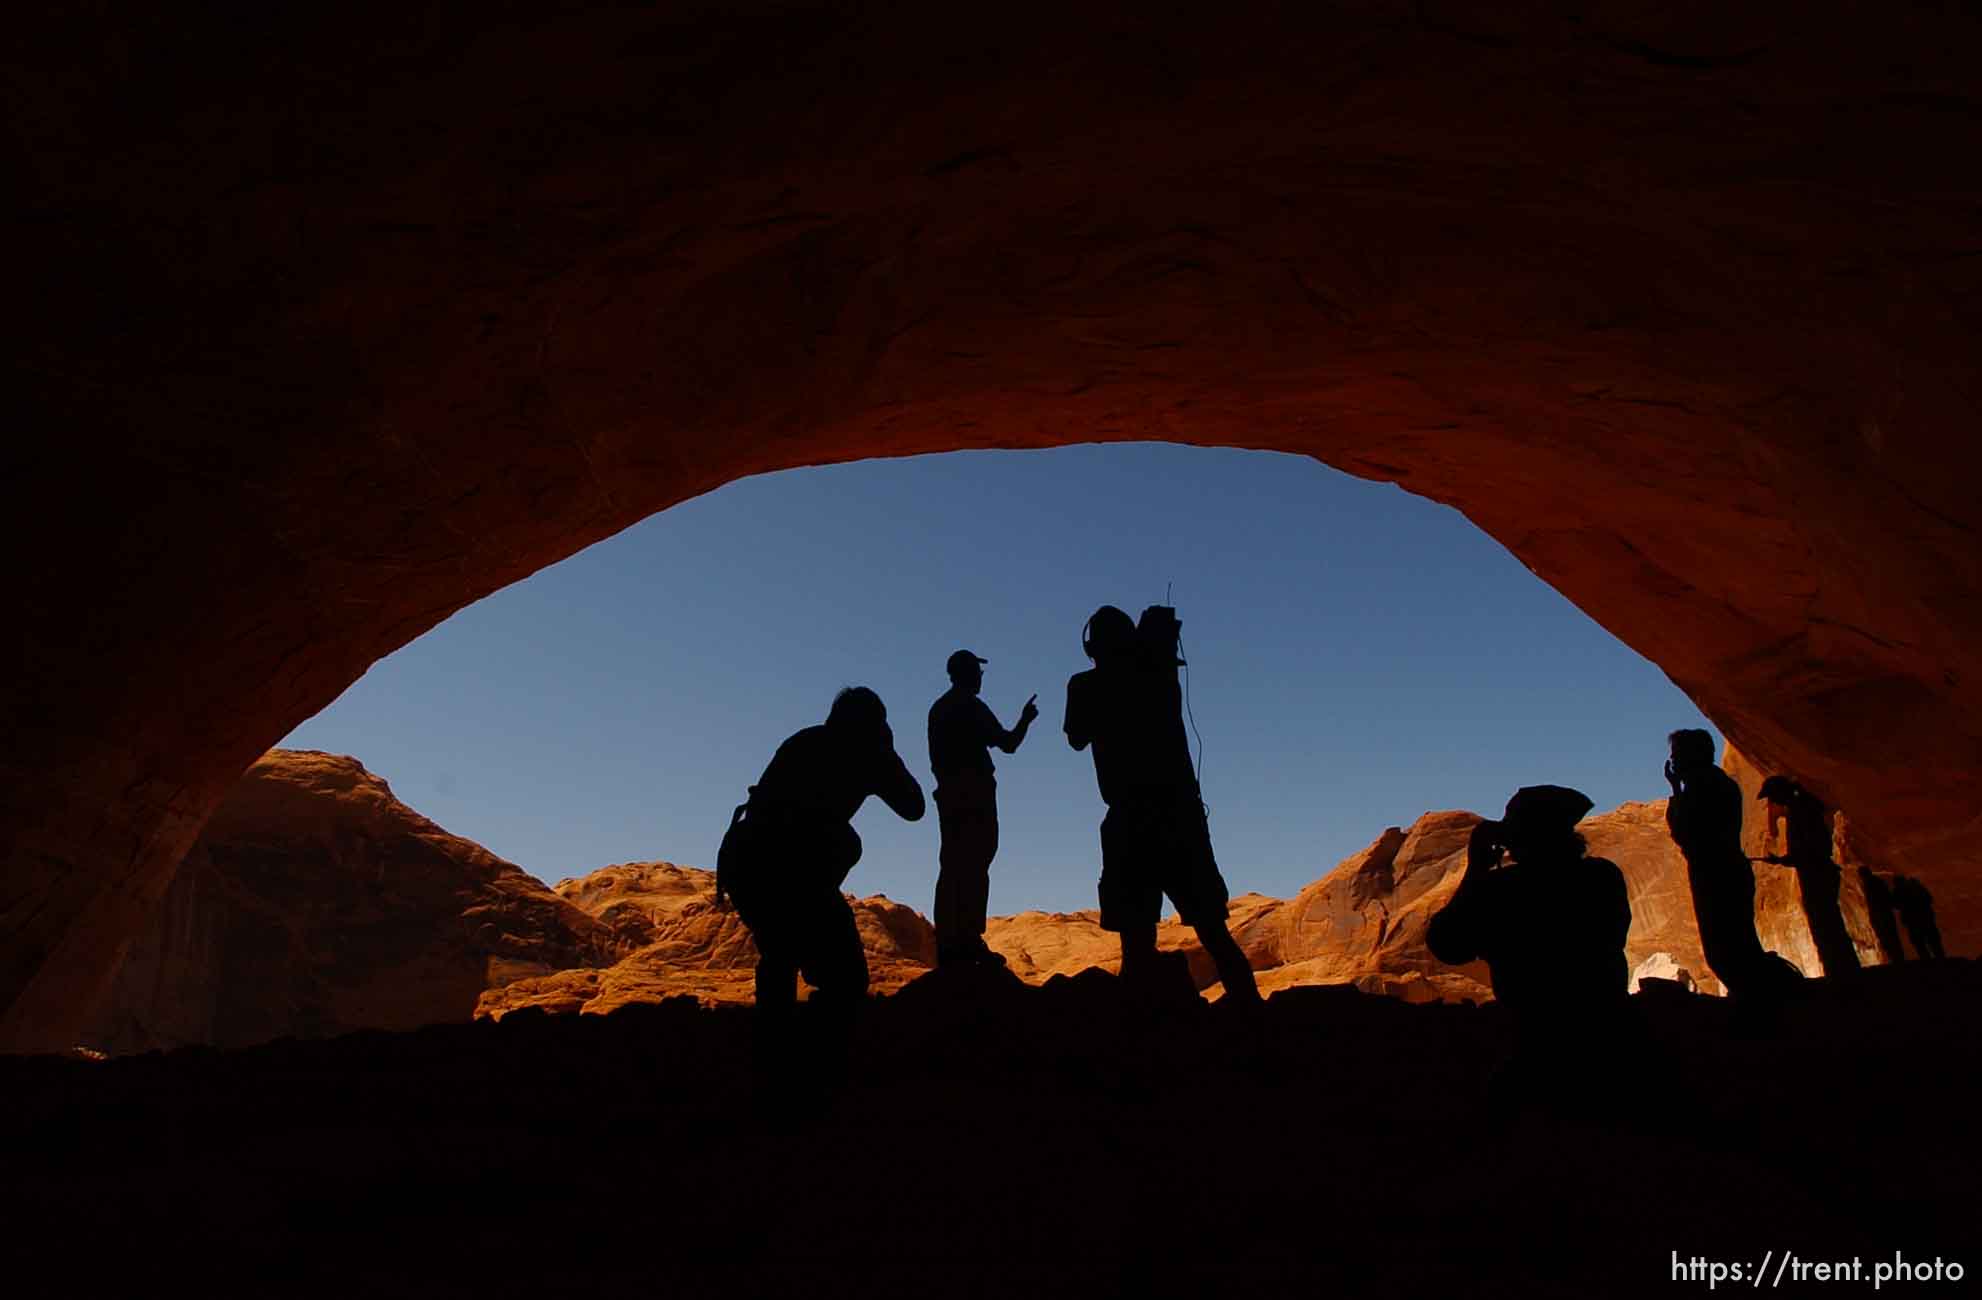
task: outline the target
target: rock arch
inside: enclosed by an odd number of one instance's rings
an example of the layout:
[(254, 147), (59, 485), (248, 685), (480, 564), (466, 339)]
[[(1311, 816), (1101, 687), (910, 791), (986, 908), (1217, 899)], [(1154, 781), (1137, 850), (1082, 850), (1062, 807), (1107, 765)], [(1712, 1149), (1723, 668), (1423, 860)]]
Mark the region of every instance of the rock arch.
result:
[(1974, 916), (1982, 865), (1978, 373), (1976, 21), (1947, 7), (1565, 3), (1232, 4), (1155, 16), (1136, 5), (1005, 7), (995, 24), (959, 31), (945, 8), (765, 3), (638, 11), (576, 5), (539, 17), (368, 4), (244, 23), (197, 15), (27, 18), (7, 61), (14, 154), (34, 194), (10, 241), (24, 446), (9, 472), (15, 704), (0, 796), (0, 1045), (63, 1047), (108, 964), (225, 788), (260, 752), (385, 655), (472, 600), (686, 497), (770, 468), (947, 449), (1145, 438), (1297, 451), (1454, 505), (1675, 680), (1750, 756), (1797, 773), (1851, 811), (1855, 836)]

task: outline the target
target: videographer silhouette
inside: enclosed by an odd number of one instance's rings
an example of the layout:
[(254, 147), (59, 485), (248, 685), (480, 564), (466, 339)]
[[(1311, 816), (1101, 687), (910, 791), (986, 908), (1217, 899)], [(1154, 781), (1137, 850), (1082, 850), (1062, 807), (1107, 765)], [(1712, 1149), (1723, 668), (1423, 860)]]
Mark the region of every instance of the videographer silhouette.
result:
[(1156, 935), (1163, 896), (1167, 894), (1217, 965), (1227, 1000), (1256, 1003), (1260, 998), (1248, 961), (1226, 926), (1229, 892), (1214, 858), (1206, 816), (1183, 725), (1178, 648), (1180, 625), (1171, 606), (1150, 606), (1138, 627), (1120, 608), (1103, 605), (1088, 621), (1082, 646), (1095, 666), (1069, 680), (1065, 732), (1075, 751), (1092, 747), (1098, 786), (1108, 810), (1101, 825), (1102, 869), (1099, 885), (1102, 928), (1120, 935), (1123, 979), (1145, 983), (1156, 970)]

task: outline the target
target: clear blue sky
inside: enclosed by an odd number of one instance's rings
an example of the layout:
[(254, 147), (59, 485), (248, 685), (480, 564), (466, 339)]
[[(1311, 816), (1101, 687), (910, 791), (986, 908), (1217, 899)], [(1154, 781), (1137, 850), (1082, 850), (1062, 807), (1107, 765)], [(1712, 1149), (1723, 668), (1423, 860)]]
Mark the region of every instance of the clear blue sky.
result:
[[(1433, 808), (1497, 811), (1520, 784), (1574, 784), (1604, 807), (1662, 795), (1663, 733), (1706, 721), (1659, 670), (1611, 637), (1455, 511), (1295, 456), (1144, 443), (871, 461), (746, 479), (674, 508), (464, 610), (372, 671), (282, 743), (355, 755), (419, 812), (551, 882), (616, 862), (656, 858), (709, 867), (732, 809), (788, 733), (821, 720), (842, 685), (869, 684), (887, 702), (901, 752), (927, 790), (926, 714), (956, 647), (987, 656), (984, 697), (1008, 726), (1033, 691), (1043, 712), (1024, 748), (999, 762), (1003, 846), (993, 869), (992, 912), (1093, 907), (1101, 811), (1089, 755), (1069, 750), (1060, 731), (1067, 677), (1087, 666), (1078, 641), (1084, 618), (1104, 601), (1137, 614), (1175, 584), (1215, 846), (1232, 889), (1288, 895), (1379, 835)], [(935, 816), (907, 825), (870, 799), (854, 822), (867, 848), (847, 887), (930, 908), (937, 849)]]

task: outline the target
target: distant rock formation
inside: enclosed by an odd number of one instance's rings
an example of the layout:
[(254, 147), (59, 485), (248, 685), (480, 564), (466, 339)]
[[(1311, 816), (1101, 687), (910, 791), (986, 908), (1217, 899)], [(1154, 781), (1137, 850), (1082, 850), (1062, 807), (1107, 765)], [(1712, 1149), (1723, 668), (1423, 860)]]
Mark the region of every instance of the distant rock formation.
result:
[[(713, 872), (662, 862), (619, 863), (551, 887), (410, 810), (354, 758), (275, 749), (247, 772), (199, 839), (149, 930), (129, 948), (85, 1046), (118, 1053), (201, 1042), (223, 1045), (503, 1015), (523, 1007), (589, 1015), (687, 993), (708, 1005), (751, 1000), (756, 950), (735, 912), (715, 907)], [(1457, 887), (1476, 813), (1444, 810), (1387, 831), (1289, 900), (1248, 893), (1233, 900), (1230, 924), (1266, 991), (1339, 983), (1411, 1001), (1484, 1000), (1492, 995), (1484, 965), (1446, 966), (1428, 953), (1424, 928)], [(1721, 992), (1701, 953), (1682, 859), (1666, 833), (1663, 802), (1628, 803), (1580, 824), (1591, 850), (1623, 869), (1634, 916), (1625, 954), (1634, 972)], [(1066, 914), (1032, 911), (990, 919), (986, 940), (1028, 984), (1118, 964), (1119, 946), (1090, 910)], [(879, 896), (852, 900), (877, 993), (891, 993), (931, 969), (936, 953), (931, 925), (909, 906)], [(1820, 972), (1790, 872), (1760, 865), (1757, 912), (1762, 939), (1812, 975)], [(1190, 929), (1171, 917), (1158, 929), (1161, 947), (1186, 954), (1196, 985), (1217, 997), (1215, 970)], [(1845, 916), (1867, 965), (1880, 960), (1855, 871), (1845, 873)], [(1749, 852), (1760, 853), (1759, 775), (1732, 751), (1726, 763), (1750, 797)]]
[[(1450, 967), (1431, 956), (1424, 942), (1424, 928), (1455, 890), (1464, 868), (1467, 839), (1480, 817), (1472, 812), (1428, 812), (1407, 830), (1394, 827), (1288, 901), (1248, 895), (1234, 902), (1231, 927), (1253, 962), (1263, 992), (1309, 984), (1340, 983), (1413, 1001), (1483, 999), (1491, 995), (1484, 964)], [(1592, 855), (1616, 861), (1625, 876), (1633, 917), (1625, 954), (1634, 971), (1658, 953), (1672, 965), (1658, 972), (1671, 979), (1681, 970), (1704, 992), (1722, 992), (1701, 951), (1684, 864), (1665, 827), (1664, 801), (1627, 803), (1579, 824)], [(1093, 912), (1068, 917), (1093, 929), (1090, 942), (1072, 942), (1055, 933), (1044, 949), (1053, 959), (1042, 964), (1032, 950), (1042, 941), (1000, 929), (997, 921), (989, 938), (1027, 979), (1066, 970), (1076, 959), (1106, 966), (1113, 939), (1099, 932)], [(1764, 936), (1801, 932), (1801, 948), (1787, 945), (1786, 955), (1818, 973), (1792, 880), (1787, 894), (1774, 887), (1757, 906)], [(1202, 986), (1215, 979), (1208, 957), (1196, 948), (1189, 929), (1172, 919), (1159, 932), (1166, 944), (1189, 952)], [(999, 919), (1012, 924), (1039, 914)]]
[(273, 750), (246, 772), (203, 831), (149, 927), (128, 947), (84, 1044), (117, 1053), (197, 1043), (233, 1046), (292, 1036), (325, 1036), (365, 1027), (396, 1029), (469, 1018), (483, 992), (519, 978), (615, 961), (626, 946), (610, 928), (510, 863), (432, 823), (396, 799), (387, 784), (352, 758), (310, 751)]
[[(475, 1014), (499, 1016), (528, 1005), (549, 1011), (604, 1014), (630, 1002), (652, 1002), (687, 993), (707, 1003), (751, 1001), (757, 951), (736, 912), (715, 906), (713, 872), (661, 862), (617, 864), (555, 885), (557, 895), (606, 926), (623, 946), (624, 957), (608, 967), (563, 970), (490, 988), (481, 998)], [(932, 967), (935, 959), (935, 937), (930, 922), (911, 909), (881, 895), (853, 901), (854, 913), (868, 957), (872, 990), (888, 994)]]

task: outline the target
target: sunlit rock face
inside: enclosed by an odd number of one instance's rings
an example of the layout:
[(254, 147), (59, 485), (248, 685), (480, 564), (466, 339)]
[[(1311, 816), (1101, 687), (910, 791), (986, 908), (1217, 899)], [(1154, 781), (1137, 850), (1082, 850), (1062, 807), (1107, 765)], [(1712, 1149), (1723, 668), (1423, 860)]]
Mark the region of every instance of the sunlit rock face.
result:
[[(1484, 963), (1451, 968), (1431, 955), (1424, 938), (1429, 919), (1450, 900), (1465, 870), (1467, 837), (1481, 818), (1470, 812), (1437, 812), (1423, 815), (1408, 831), (1393, 828), (1286, 902), (1250, 895), (1235, 904), (1231, 928), (1251, 957), (1263, 991), (1320, 983), (1342, 983), (1411, 1000), (1485, 999), (1491, 988)], [(1578, 825), (1591, 855), (1615, 862), (1624, 876), (1632, 917), (1624, 955), (1634, 973), (1656, 957), (1665, 959), (1648, 971), (1668, 978), (1682, 969), (1701, 992), (1724, 992), (1702, 954), (1683, 856), (1669, 838), (1662, 801), (1629, 803), (1586, 819)], [(1764, 941), (1813, 976), (1821, 974), (1793, 878), (1780, 869), (1758, 867), (1767, 884), (1757, 887), (1757, 928)], [(1842, 900), (1843, 911), (1867, 965), (1881, 961), (1854, 876)], [(1217, 978), (1210, 962), (1173, 918), (1163, 929), (1175, 946), (1189, 950), (1202, 986)], [(1730, 770), (1744, 778), (1738, 754), (1731, 756)], [(1748, 821), (1759, 827), (1759, 810)]]
[(27, 448), (8, 468), (10, 744), (0, 777), (0, 1048), (66, 1048), (211, 812), (259, 754), (366, 670), (457, 608), (671, 504), (751, 472), (867, 456), (1145, 437), (1295, 451), (1455, 506), (1686, 690), (1744, 752), (1848, 809), (1869, 853), (1934, 887), (1954, 951), (1982, 940), (1982, 522), (1976, 209), (1982, 120), (1967, 109), (1981, 36), (1960, 5), (1470, 3), (1063, 5), (962, 24), (944, 7), (764, 4), (480, 10), (422, 24), (384, 6), (276, 7), (249, 25), (222, 11), (37, 12), (11, 24), (4, 60), (22, 237), (9, 241), (14, 424)]
[[(202, 833), (160, 909), (119, 965), (109, 998), (80, 1041), (110, 1053), (206, 1042), (222, 1046), (505, 1015), (521, 1008), (590, 1015), (686, 995), (707, 1006), (752, 1002), (757, 950), (734, 909), (716, 906), (713, 872), (659, 861), (612, 865), (550, 887), (409, 809), (356, 760), (309, 751), (273, 750), (244, 776)], [(1233, 900), (1228, 923), (1267, 991), (1332, 983), (1413, 1001), (1484, 1001), (1492, 996), (1485, 965), (1446, 966), (1428, 952), (1424, 928), (1459, 885), (1476, 813), (1432, 812), (1406, 829), (1392, 828), (1289, 900), (1248, 892)], [(1630, 803), (1580, 823), (1592, 853), (1618, 863), (1634, 914), (1625, 954), (1632, 970), (1722, 991), (1701, 956), (1682, 860), (1665, 834), (1663, 803)], [(1027, 984), (1119, 967), (1119, 942), (1089, 910), (1066, 914), (1029, 911), (990, 919), (986, 940)], [(892, 994), (934, 967), (934, 929), (913, 907), (876, 895), (850, 900), (876, 994)], [(1758, 892), (1758, 927), (1767, 942), (1813, 975), (1820, 973), (1792, 880)], [(1194, 984), (1218, 997), (1216, 969), (1190, 929), (1172, 915), (1159, 925), (1159, 946), (1184, 955)], [(1880, 961), (1860, 894), (1846, 894), (1845, 914), (1868, 965)], [(1727, 764), (1749, 786), (1760, 781), (1735, 753)]]
[(362, 1028), (400, 1029), (469, 1017), (486, 989), (528, 976), (612, 962), (625, 945), (614, 932), (513, 865), (432, 823), (396, 799), (385, 782), (353, 759), (310, 751), (277, 751), (257, 761), (216, 810), (154, 917), (128, 949), (101, 1010), (80, 1041), (113, 1053), (197, 1043), (233, 1046), (288, 1036), (321, 1036)]
[[(556, 885), (557, 894), (608, 926), (626, 947), (615, 963), (557, 972), (492, 988), (480, 998), (475, 1014), (498, 1017), (525, 1006), (537, 1006), (554, 1013), (606, 1014), (624, 1005), (686, 995), (708, 1004), (752, 1002), (757, 950), (735, 909), (716, 906), (713, 872), (661, 862), (614, 865)], [(889, 994), (928, 970), (935, 961), (934, 927), (913, 909), (880, 896), (850, 900), (868, 962), (871, 992)], [(801, 997), (810, 991), (801, 980)]]
[[(1755, 862), (1758, 933), (1764, 945), (1791, 960), (1808, 976), (1822, 975), (1822, 966), (1807, 921), (1796, 876), (1790, 868)], [(1862, 965), (1882, 964), (1886, 959), (1869, 918), (1864, 889), (1857, 868), (1863, 865), (1882, 870), (1887, 864), (1864, 859), (1843, 836), (1833, 835), (1833, 855), (1842, 868), (1839, 908)], [(1724, 754), (1722, 766), (1738, 782), (1744, 798), (1743, 849), (1752, 859), (1764, 856), (1767, 830), (1766, 805), (1758, 800), (1761, 784), (1771, 773), (1760, 769), (1731, 745)], [(1773, 851), (1783, 852), (1780, 840)]]

